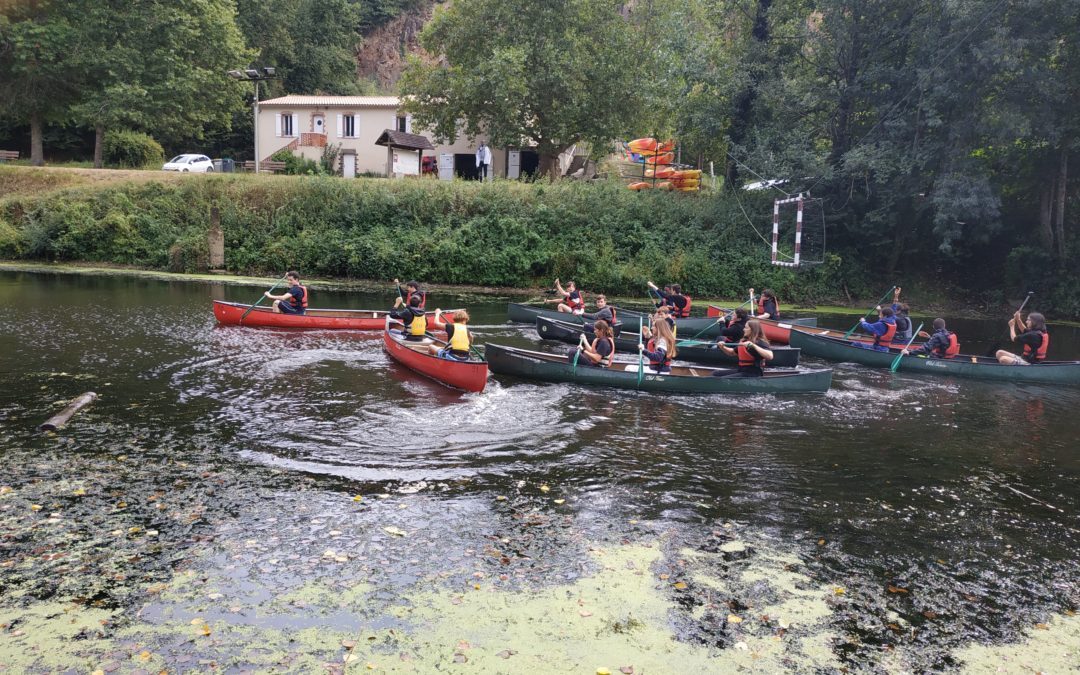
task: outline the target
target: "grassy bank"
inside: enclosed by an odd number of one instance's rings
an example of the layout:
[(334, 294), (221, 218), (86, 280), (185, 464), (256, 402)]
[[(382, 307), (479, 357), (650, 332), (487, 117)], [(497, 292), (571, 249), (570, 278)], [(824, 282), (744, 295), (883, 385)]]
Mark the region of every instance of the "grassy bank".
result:
[[(708, 297), (741, 296), (746, 286), (773, 287), (790, 300), (824, 301), (842, 293), (842, 276), (860, 279), (857, 269), (846, 270), (840, 258), (806, 272), (770, 266), (766, 248), (746, 222), (734, 201), (721, 196), (631, 193), (616, 183), (443, 183), (438, 181), (244, 176), (174, 176), (143, 172), (64, 172), (60, 175), (16, 167), (0, 167), (0, 256), (6, 259), (113, 263), (173, 272), (204, 272), (210, 263), (207, 242), (211, 208), (219, 208), (226, 247), (225, 270), (240, 275), (271, 275), (289, 267), (299, 267), (306, 276), (378, 279), (413, 277), (436, 283), (524, 288), (550, 285), (552, 278), (574, 279), (587, 288), (610, 293), (639, 294), (646, 280), (682, 280), (690, 293)], [(748, 206), (766, 213), (771, 203), (764, 195)], [(859, 293), (858, 283), (848, 280), (848, 290)]]
[[(747, 194), (738, 199), (722, 194), (632, 193), (619, 183), (488, 183), (238, 175), (191, 176), (163, 172), (5, 167), (0, 167), (0, 258), (22, 262), (74, 263), (190, 274), (206, 274), (210, 265), (208, 240), (211, 209), (218, 209), (225, 243), (225, 272), (242, 277), (275, 278), (285, 269), (298, 268), (306, 278), (334, 280), (416, 278), (429, 284), (522, 290), (525, 294), (549, 287), (554, 278), (573, 279), (590, 291), (641, 300), (646, 280), (681, 282), (700, 305), (706, 298), (743, 298), (747, 287), (775, 289), (786, 305), (816, 306), (822, 311), (860, 311), (882, 294), (881, 282), (858, 256), (829, 252), (825, 264), (795, 270), (769, 265), (768, 248), (750, 224), (771, 221), (772, 194)], [(896, 279), (928, 311), (962, 308), (965, 315), (996, 309), (1000, 301), (976, 306), (938, 282), (919, 285), (916, 279)]]

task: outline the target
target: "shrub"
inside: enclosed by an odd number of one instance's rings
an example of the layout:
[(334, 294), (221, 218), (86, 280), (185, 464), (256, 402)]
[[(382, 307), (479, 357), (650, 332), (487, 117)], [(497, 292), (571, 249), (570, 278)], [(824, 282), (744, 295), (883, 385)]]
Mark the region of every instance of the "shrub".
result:
[(287, 148), (283, 148), (272, 155), (270, 160), (286, 162), (284, 172), (287, 175), (317, 175), (323, 173), (320, 163), (295, 154)]
[(105, 163), (113, 166), (138, 168), (164, 163), (164, 150), (158, 142), (148, 135), (138, 132), (127, 130), (108, 131), (104, 136), (103, 149)]

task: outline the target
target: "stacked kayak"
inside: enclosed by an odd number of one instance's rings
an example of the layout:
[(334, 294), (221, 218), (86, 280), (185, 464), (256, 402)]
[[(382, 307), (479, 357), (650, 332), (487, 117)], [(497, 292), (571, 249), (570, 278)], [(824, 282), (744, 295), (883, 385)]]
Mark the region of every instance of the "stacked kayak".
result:
[(489, 343), (484, 352), (492, 372), (521, 378), (554, 382), (567, 382), (655, 392), (681, 393), (768, 394), (801, 393), (825, 393), (831, 385), (832, 371), (828, 369), (809, 371), (767, 371), (763, 377), (749, 378), (730, 378), (714, 376), (711, 368), (674, 366), (670, 373), (658, 374), (646, 370), (639, 372), (638, 361), (614, 361), (609, 369), (571, 363), (566, 355), (538, 352)]
[(221, 325), (239, 325), (257, 327), (270, 327), (345, 330), (383, 330), (388, 311), (366, 310), (322, 309), (309, 308), (304, 315), (276, 313), (270, 307), (258, 306), (253, 308), (246, 304), (214, 300), (213, 305), (214, 316)]
[[(902, 357), (898, 366), (898, 371), (924, 374), (947, 375), (977, 379), (1002, 380), (1031, 383), (1080, 385), (1080, 361), (1047, 361), (1037, 364), (1023, 366), (999, 364), (996, 358), (967, 355), (959, 355), (951, 360), (910, 354)], [(877, 368), (889, 368), (901, 352), (901, 347), (894, 347), (885, 352), (853, 346), (850, 339), (846, 340), (813, 332), (797, 329), (790, 332), (791, 345), (802, 349), (805, 354), (842, 362), (850, 362)]]
[[(677, 360), (720, 366), (737, 366), (737, 357), (729, 355), (706, 341), (683, 341), (678, 344)], [(538, 316), (536, 320), (536, 329), (539, 336), (543, 339), (563, 342), (577, 345), (582, 334), (591, 342), (596, 336), (590, 331), (585, 331), (582, 325), (570, 323), (546, 317)], [(784, 346), (773, 346), (774, 359), (767, 364), (769, 368), (794, 368), (798, 366), (800, 349)], [(637, 353), (640, 336), (637, 332), (624, 331), (614, 339), (616, 351)]]
[(407, 341), (401, 331), (390, 329), (390, 321), (386, 321), (384, 331), (384, 347), (391, 358), (408, 368), (447, 386), (469, 392), (481, 392), (485, 387), (488, 374), (488, 364), (484, 360), (472, 359), (465, 361), (457, 361), (430, 354), (429, 347), (434, 342), (430, 339), (419, 341)]

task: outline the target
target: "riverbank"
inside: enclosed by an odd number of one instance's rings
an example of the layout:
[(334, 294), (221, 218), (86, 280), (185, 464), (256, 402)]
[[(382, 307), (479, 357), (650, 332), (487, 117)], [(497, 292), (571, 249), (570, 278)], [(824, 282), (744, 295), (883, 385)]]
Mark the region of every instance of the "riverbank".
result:
[[(203, 282), (265, 289), (274, 285), (279, 280), (271, 277), (221, 274), (165, 272), (118, 265), (105, 265), (98, 263), (34, 263), (6, 260), (0, 260), (0, 270), (31, 273), (100, 276), (126, 276), (150, 279)], [(551, 297), (541, 288), (486, 287), (460, 284), (424, 284), (431, 291), (464, 300), (470, 297), (504, 297), (513, 302), (528, 302)], [(356, 291), (379, 293), (392, 289), (392, 284), (373, 280), (305, 277), (304, 283), (313, 290)], [(815, 305), (799, 304), (783, 307), (795, 313), (819, 313), (856, 316), (865, 315), (866, 307), (874, 304), (879, 298), (857, 301), (851, 306), (828, 304)], [(916, 309), (912, 316), (928, 318), (939, 315), (957, 318), (990, 319), (995, 317), (965, 306), (947, 308), (935, 307), (936, 313)], [(746, 301), (729, 298), (697, 298), (693, 301), (702, 313), (709, 304), (728, 307), (739, 305)], [(645, 298), (620, 295), (608, 295), (615, 304), (627, 306), (644, 306), (648, 302)], [(1057, 321), (1063, 325), (1080, 325), (1080, 322)]]

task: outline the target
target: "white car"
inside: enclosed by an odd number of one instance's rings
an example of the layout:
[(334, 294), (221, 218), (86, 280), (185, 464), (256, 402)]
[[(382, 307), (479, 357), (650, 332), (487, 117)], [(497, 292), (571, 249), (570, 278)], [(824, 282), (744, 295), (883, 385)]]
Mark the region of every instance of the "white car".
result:
[(204, 155), (192, 154), (183, 154), (173, 158), (163, 165), (162, 170), (169, 171), (200, 173), (210, 173), (214, 171), (212, 159)]

